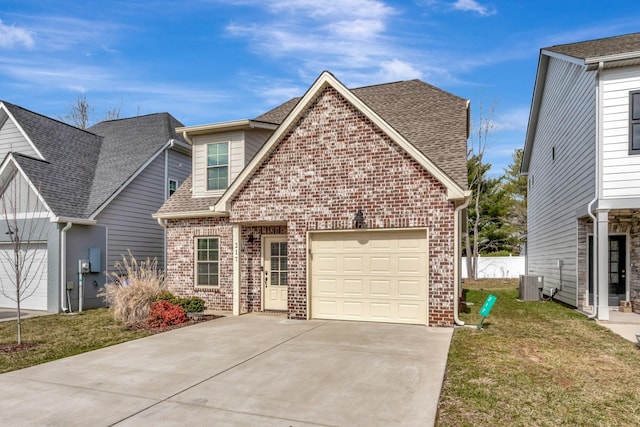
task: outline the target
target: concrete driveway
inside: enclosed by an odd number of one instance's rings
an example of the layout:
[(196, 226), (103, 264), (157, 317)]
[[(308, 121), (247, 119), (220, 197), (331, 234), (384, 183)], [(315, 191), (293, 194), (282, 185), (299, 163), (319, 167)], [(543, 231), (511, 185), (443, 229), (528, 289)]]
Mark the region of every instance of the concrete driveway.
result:
[(453, 328), (429, 328), (420, 326), (330, 321), (297, 321), (262, 315), (246, 315), (239, 317), (227, 317), (29, 368), (0, 375), (0, 425), (98, 426), (249, 425), (300, 426), (373, 426), (380, 425), (433, 426)]

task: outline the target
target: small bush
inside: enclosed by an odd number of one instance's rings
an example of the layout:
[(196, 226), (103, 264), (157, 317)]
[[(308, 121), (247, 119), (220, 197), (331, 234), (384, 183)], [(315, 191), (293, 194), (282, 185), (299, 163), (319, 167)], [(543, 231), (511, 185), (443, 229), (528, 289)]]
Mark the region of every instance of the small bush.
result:
[(180, 305), (184, 310), (185, 312), (190, 313), (199, 313), (204, 312), (205, 308), (205, 301), (198, 297), (191, 297), (189, 298), (183, 298), (181, 302), (180, 301)]
[(166, 289), (162, 291), (157, 295), (156, 300), (157, 301), (163, 300), (171, 303), (177, 305), (179, 305), (179, 298), (177, 297), (172, 293), (168, 290), (167, 291)]
[(157, 296), (157, 300), (163, 300), (173, 304), (181, 306), (186, 313), (199, 313), (205, 311), (205, 301), (198, 297), (192, 297), (184, 298), (178, 297), (174, 295), (168, 290), (164, 290)]
[(110, 281), (98, 295), (104, 298), (116, 320), (123, 323), (128, 328), (144, 322), (148, 319), (151, 306), (165, 286), (164, 275), (158, 268), (157, 259), (143, 261), (138, 263), (129, 251), (129, 259), (123, 255), (123, 261), (115, 264), (117, 271), (108, 273)]
[(151, 307), (148, 319), (148, 324), (152, 327), (165, 327), (180, 324), (186, 322), (186, 315), (182, 307), (171, 303), (165, 300), (160, 300), (153, 303)]

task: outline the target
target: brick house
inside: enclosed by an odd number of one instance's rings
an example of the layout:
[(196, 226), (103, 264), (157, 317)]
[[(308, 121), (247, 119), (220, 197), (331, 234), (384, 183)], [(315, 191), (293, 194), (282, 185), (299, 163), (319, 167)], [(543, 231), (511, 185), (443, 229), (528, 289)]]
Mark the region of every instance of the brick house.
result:
[(468, 201), (466, 161), (469, 102), (418, 80), (378, 85), (349, 90), (330, 73), (323, 72), (303, 97), (294, 99), (255, 119), (177, 128), (193, 147), (192, 175), (154, 216), (167, 230), (167, 278), (170, 289), (178, 295), (203, 297), (209, 309), (228, 310), (238, 314), (254, 311), (285, 311), (291, 319), (315, 318), (375, 321), (450, 326), (454, 324), (459, 278), (459, 232), (463, 209)]

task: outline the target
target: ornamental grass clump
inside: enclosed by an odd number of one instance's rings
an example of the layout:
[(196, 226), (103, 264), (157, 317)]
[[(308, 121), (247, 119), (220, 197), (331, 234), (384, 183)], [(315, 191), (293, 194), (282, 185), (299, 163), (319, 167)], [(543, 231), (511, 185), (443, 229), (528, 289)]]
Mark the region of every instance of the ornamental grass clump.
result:
[(119, 321), (127, 327), (132, 327), (145, 323), (149, 317), (151, 306), (158, 296), (165, 288), (164, 273), (158, 269), (157, 259), (138, 262), (129, 251), (129, 257), (123, 255), (122, 262), (115, 262), (116, 271), (107, 273), (110, 280), (99, 294), (106, 301), (115, 320)]

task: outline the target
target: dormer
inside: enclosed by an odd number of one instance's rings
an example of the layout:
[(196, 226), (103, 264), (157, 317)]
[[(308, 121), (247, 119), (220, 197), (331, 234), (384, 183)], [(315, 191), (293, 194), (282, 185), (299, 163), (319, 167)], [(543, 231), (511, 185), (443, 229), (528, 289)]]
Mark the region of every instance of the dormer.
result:
[(175, 129), (193, 146), (192, 163), (192, 197), (213, 197), (222, 195), (277, 127), (275, 124), (246, 119), (233, 121), (179, 128)]

